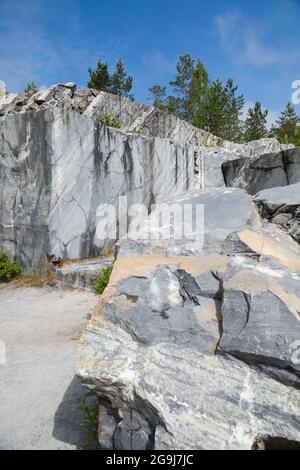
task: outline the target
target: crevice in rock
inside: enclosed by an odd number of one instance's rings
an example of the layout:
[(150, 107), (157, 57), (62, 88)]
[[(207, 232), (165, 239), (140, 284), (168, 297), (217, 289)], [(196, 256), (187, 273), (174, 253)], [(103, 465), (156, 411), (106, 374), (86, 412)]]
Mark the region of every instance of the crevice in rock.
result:
[(249, 295), (244, 292), (242, 292), (243, 296), (244, 296), (247, 307), (247, 312), (245, 324), (244, 324), (239, 333), (241, 333), (245, 328), (247, 325), (249, 321), (250, 317), (250, 313), (251, 307), (250, 302), (251, 304), (251, 299), (249, 302)]
[(263, 435), (260, 434), (255, 437), (251, 450), (300, 450), (300, 442), (298, 441), (291, 440), (281, 436), (277, 436)]
[(282, 160), (283, 168), (285, 172), (287, 180), (287, 185), (290, 185), (289, 177), (288, 175), (289, 159), (287, 155), (286, 155), (284, 151), (281, 152), (282, 158)]

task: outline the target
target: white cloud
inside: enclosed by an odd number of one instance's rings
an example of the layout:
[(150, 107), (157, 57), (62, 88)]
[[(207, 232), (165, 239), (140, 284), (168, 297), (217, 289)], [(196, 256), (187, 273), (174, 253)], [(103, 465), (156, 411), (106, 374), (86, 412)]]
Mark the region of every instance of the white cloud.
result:
[(238, 64), (249, 64), (257, 67), (283, 63), (294, 62), (299, 59), (300, 55), (298, 51), (291, 52), (287, 52), (283, 50), (279, 50), (265, 43), (261, 34), (262, 27), (258, 27), (259, 25), (254, 23), (248, 18), (244, 17), (239, 11), (235, 11), (217, 16), (214, 20), (216, 31), (219, 37), (224, 50), (229, 54), (234, 62)]

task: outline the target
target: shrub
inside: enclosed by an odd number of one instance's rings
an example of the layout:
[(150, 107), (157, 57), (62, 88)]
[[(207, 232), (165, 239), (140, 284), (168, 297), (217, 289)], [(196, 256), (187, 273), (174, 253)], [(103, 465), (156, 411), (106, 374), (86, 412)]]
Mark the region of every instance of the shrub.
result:
[(7, 254), (3, 252), (0, 252), (0, 282), (8, 282), (13, 278), (21, 274), (21, 268), (9, 258)]
[(96, 396), (90, 392), (87, 392), (83, 397), (81, 402), (78, 406), (78, 411), (82, 412), (83, 418), (81, 425), (85, 428), (86, 432), (84, 438), (84, 444), (80, 450), (96, 450), (98, 446), (97, 444), (98, 436), (98, 424), (99, 408), (99, 404), (97, 399), (93, 400)]
[(95, 283), (94, 282), (93, 288), (96, 294), (101, 295), (104, 291), (109, 282), (110, 276), (112, 272), (113, 267), (113, 263), (103, 268), (100, 273), (98, 278)]
[(101, 123), (109, 127), (120, 128), (121, 128), (121, 124), (119, 120), (115, 114), (107, 112), (104, 112), (96, 118), (96, 122), (99, 123)]

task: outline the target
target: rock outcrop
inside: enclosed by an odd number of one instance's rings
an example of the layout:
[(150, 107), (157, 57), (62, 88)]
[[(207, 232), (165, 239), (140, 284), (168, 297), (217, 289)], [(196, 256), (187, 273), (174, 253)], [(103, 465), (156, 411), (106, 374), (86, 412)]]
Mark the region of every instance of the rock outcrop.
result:
[(300, 181), (300, 151), (297, 147), (296, 149), (290, 149), (275, 153), (255, 157), (241, 158), (223, 163), (222, 168), (224, 179), (226, 186), (238, 187), (247, 190), (250, 194), (254, 194), (265, 189), (293, 184)]
[[(69, 83), (31, 94), (8, 95), (0, 98), (0, 211), (0, 246), (24, 264), (35, 264), (45, 253), (65, 260), (106, 254), (114, 244), (115, 261), (110, 280), (81, 339), (78, 355), (77, 373), (83, 384), (99, 397), (99, 446), (108, 449), (212, 449), (297, 448), (300, 441), (300, 288), (299, 206), (300, 150), (281, 145), (272, 138), (243, 145), (225, 142), (170, 115), (125, 99), (92, 90), (76, 90), (75, 84)], [(128, 231), (99, 239), (96, 231), (98, 204), (110, 204), (119, 212), (120, 196), (127, 196), (127, 204), (143, 203), (147, 210), (138, 223), (128, 216)], [(61, 285), (89, 288), (97, 273), (111, 258), (64, 262), (57, 272)], [(101, 123), (103, 113), (112, 113), (120, 124), (120, 130)]]
[(180, 205), (195, 199), (203, 204), (207, 218), (202, 249), (199, 240), (190, 245), (187, 240), (151, 241), (121, 240), (111, 279), (81, 341), (78, 364), (78, 374), (84, 384), (101, 397), (99, 444), (107, 448), (124, 449), (250, 449), (256, 445), (258, 439), (273, 439), (293, 446), (300, 442), (300, 367), (293, 357), (300, 333), (300, 299), (299, 292), (300, 270), (300, 248), (289, 236), (272, 224), (264, 227), (252, 198), (244, 190), (227, 188), (190, 193), (176, 199)]
[[(46, 254), (68, 259), (106, 254), (111, 244), (111, 240), (96, 238), (97, 212), (98, 205), (110, 203), (119, 211), (119, 196), (127, 195), (128, 204), (142, 203), (151, 210), (151, 205), (162, 201), (172, 195), (199, 188), (225, 186), (220, 166), (224, 160), (243, 156), (256, 155), (282, 148), (276, 140), (268, 139), (243, 145), (226, 142), (175, 117), (156, 109), (137, 104), (127, 99), (94, 90), (77, 90), (74, 82), (27, 94), (10, 94), (0, 98), (0, 214), (0, 248), (9, 252), (24, 265), (36, 264)], [(108, 127), (100, 121), (103, 113), (112, 113), (120, 123), (121, 129)]]
[(267, 189), (260, 192), (255, 196), (255, 200), (260, 209), (261, 216), (268, 221), (278, 225), (285, 230), (300, 244), (300, 182), (286, 186)]

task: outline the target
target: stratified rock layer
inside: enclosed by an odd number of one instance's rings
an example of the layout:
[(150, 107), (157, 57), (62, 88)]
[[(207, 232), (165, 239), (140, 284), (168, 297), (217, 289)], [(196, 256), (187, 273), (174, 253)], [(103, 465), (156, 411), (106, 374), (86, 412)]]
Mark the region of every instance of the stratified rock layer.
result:
[[(81, 340), (77, 371), (82, 383), (99, 397), (99, 444), (103, 449), (240, 449), (300, 446), (300, 372), (299, 368), (300, 306), (300, 248), (298, 242), (298, 214), (299, 150), (283, 146), (273, 139), (265, 139), (243, 145), (226, 142), (175, 117), (115, 96), (93, 90), (77, 90), (74, 82), (31, 93), (0, 97), (0, 250), (5, 249), (23, 264), (33, 265), (45, 254), (64, 259), (95, 256), (110, 251), (114, 243), (116, 259), (110, 280)], [(64, 286), (89, 287), (100, 268), (112, 260), (67, 263), (58, 269), (57, 275)], [(99, 204), (110, 204), (116, 211), (118, 233), (99, 236)], [(138, 225), (131, 214), (124, 232), (119, 211), (127, 213), (124, 195), (128, 206), (143, 202), (145, 211)], [(113, 114), (120, 124), (120, 130), (102, 124), (104, 112)]]
[[(100, 238), (96, 235), (98, 220), (96, 213), (100, 204), (110, 204), (115, 208), (117, 226), (119, 222), (119, 196), (126, 196), (128, 205), (141, 202), (149, 212), (152, 204), (158, 203), (171, 196), (196, 188), (224, 186), (221, 167), (223, 160), (281, 150), (282, 146), (275, 139), (266, 139), (243, 145), (226, 142), (175, 117), (158, 110), (134, 103), (130, 100), (94, 90), (77, 90), (74, 82), (55, 86), (35, 93), (6, 95), (0, 98), (0, 249), (7, 251), (23, 265), (37, 264), (45, 253), (59, 258), (70, 259), (105, 254), (115, 240), (123, 236), (122, 232)], [(104, 113), (112, 113), (119, 122), (121, 129), (107, 127), (102, 122)]]
[(250, 194), (254, 194), (265, 189), (293, 184), (300, 181), (300, 148), (295, 148), (282, 151), (278, 153), (270, 154), (256, 157), (246, 158), (241, 158), (223, 163), (222, 168), (224, 178), (226, 186), (238, 187), (247, 190)]
[(286, 186), (267, 189), (260, 192), (255, 196), (255, 202), (259, 205), (261, 216), (268, 221), (278, 225), (288, 232), (299, 244), (300, 242), (300, 182)]
[(263, 226), (250, 196), (242, 189), (224, 189), (187, 194), (176, 199), (179, 205), (195, 199), (203, 204), (207, 220), (202, 251), (199, 240), (190, 245), (187, 240), (151, 241), (121, 240), (119, 250), (110, 281), (81, 341), (77, 372), (83, 383), (101, 397), (100, 429), (102, 424), (106, 431), (105, 440), (100, 431), (99, 444), (117, 449), (251, 449), (260, 440), (273, 438), (292, 446), (300, 440), (300, 370), (293, 355), (300, 333), (299, 311), (300, 248), (289, 236), (273, 225)]

